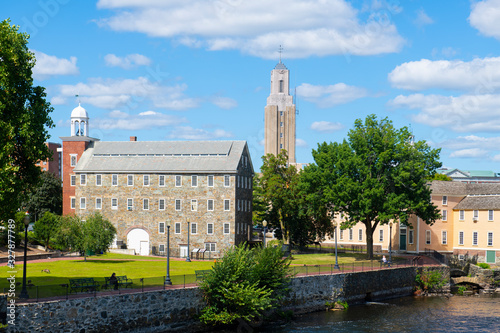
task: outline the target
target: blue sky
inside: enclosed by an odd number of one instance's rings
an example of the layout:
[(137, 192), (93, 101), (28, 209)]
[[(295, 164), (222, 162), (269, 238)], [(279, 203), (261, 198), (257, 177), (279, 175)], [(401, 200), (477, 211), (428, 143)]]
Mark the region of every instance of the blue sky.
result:
[(288, 0), (102, 0), (97, 1), (41, 0), (37, 1), (2, 1), (0, 11), (23, 31), (30, 33), (29, 48), (36, 53), (37, 63), (34, 72), (37, 84), (46, 87), (49, 100), (54, 108), (52, 115), (56, 128), (50, 130), (52, 142), (60, 142), (59, 137), (70, 135), (69, 120), (71, 110), (79, 104), (75, 94), (90, 115), (90, 135), (106, 141), (124, 141), (134, 134), (141, 141), (172, 140), (248, 140), (255, 169), (260, 169), (263, 146), (264, 109), (269, 92), (270, 72), (279, 60), (279, 44), (283, 47), (282, 60), (289, 70), (299, 112), (297, 119), (297, 162), (308, 163), (313, 161), (311, 152), (319, 142), (341, 141), (356, 120), (372, 113), (392, 120), (397, 127), (411, 126), (417, 140), (426, 140), (434, 147), (442, 148), (441, 160), (446, 167), (470, 170), (500, 170), (500, 51), (500, 0), (467, 1), (317, 0), (300, 1)]

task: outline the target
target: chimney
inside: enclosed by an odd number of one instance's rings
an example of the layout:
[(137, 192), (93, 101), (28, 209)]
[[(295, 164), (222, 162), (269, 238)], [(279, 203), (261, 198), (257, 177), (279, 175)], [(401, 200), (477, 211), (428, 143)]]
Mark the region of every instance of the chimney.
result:
[(130, 136), (130, 141), (132, 142), (133, 140), (133, 142), (137, 141), (137, 136)]

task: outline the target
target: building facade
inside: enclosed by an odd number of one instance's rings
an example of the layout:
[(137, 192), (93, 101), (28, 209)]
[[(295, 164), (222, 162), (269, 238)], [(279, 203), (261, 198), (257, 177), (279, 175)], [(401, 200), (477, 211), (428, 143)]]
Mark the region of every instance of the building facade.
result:
[(60, 151), (61, 145), (57, 143), (47, 142), (45, 144), (51, 152), (52, 156), (48, 159), (39, 161), (36, 165), (40, 167), (42, 171), (50, 172), (60, 179), (61, 175), (61, 162), (60, 164), (61, 157), (61, 153)]

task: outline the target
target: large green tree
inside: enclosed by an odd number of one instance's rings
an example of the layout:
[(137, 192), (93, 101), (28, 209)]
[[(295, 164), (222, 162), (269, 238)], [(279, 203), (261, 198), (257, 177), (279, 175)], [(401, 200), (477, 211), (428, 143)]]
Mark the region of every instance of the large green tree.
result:
[(62, 183), (60, 178), (49, 172), (42, 172), (41, 178), (37, 186), (32, 187), (27, 194), (26, 202), (22, 205), (30, 214), (35, 221), (41, 218), (45, 212), (50, 212), (57, 215), (62, 215)]
[(409, 215), (417, 215), (428, 224), (432, 224), (440, 216), (436, 206), (430, 201), (431, 191), (427, 183), (441, 165), (439, 161), (439, 149), (431, 149), (424, 140), (414, 142), (412, 134), (407, 127), (396, 129), (388, 119), (378, 120), (375, 115), (368, 115), (364, 122), (360, 119), (356, 120), (354, 128), (349, 131), (348, 138), (341, 143), (323, 143), (318, 145), (318, 149), (313, 151), (314, 160), (321, 174), (326, 180), (321, 183), (323, 194), (334, 210), (344, 213), (346, 219), (341, 228), (349, 228), (360, 222), (366, 226), (366, 241), (369, 258), (373, 258), (373, 234), (377, 226), (395, 221), (408, 225)]
[(29, 36), (25, 33), (18, 32), (19, 27), (11, 25), (9, 20), (5, 20), (0, 23), (0, 140), (2, 147), (0, 151), (0, 220), (6, 221), (14, 216), (16, 210), (20, 208), (23, 196), (32, 185), (38, 183), (41, 171), (35, 164), (37, 161), (48, 158), (50, 154), (49, 150), (44, 143), (49, 139), (48, 129), (54, 126), (49, 114), (53, 110), (45, 99), (44, 88), (33, 84), (32, 69), (35, 64), (35, 58), (33, 53), (29, 51), (27, 45)]
[(52, 213), (46, 210), (41, 218), (35, 222), (34, 229), (35, 236), (45, 247), (45, 252), (48, 249), (51, 238), (55, 237), (60, 228), (61, 222), (61, 216)]

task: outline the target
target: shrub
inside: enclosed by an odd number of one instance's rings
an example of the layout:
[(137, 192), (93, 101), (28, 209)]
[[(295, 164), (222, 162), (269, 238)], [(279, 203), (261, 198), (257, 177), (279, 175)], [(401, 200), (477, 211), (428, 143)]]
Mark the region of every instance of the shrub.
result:
[(421, 289), (424, 293), (440, 291), (445, 284), (447, 283), (446, 279), (441, 272), (437, 270), (424, 269), (416, 276), (417, 288)]
[(490, 269), (490, 265), (486, 263), (478, 263), (477, 266), (479, 266), (481, 268), (486, 269)]

